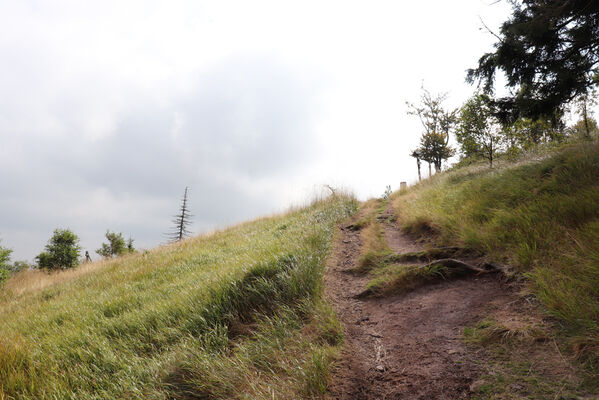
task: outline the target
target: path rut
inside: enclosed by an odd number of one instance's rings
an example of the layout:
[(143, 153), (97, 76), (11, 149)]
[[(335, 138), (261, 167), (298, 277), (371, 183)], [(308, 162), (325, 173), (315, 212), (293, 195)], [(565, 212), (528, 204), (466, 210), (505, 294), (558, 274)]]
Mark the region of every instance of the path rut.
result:
[[(470, 386), (480, 373), (476, 361), (478, 355), (464, 345), (462, 338), (463, 327), (481, 319), (493, 309), (502, 307), (518, 298), (494, 274), (444, 281), (417, 289), (405, 295), (367, 299), (355, 297), (366, 287), (369, 277), (353, 274), (349, 271), (358, 261), (361, 247), (360, 232), (351, 229), (351, 225), (340, 226), (333, 260), (325, 275), (325, 293), (336, 311), (344, 327), (345, 340), (340, 364), (334, 369), (328, 397), (332, 399), (467, 399), (470, 395)], [(405, 235), (389, 217), (389, 210), (381, 215), (387, 242), (396, 253), (419, 250), (423, 247)]]

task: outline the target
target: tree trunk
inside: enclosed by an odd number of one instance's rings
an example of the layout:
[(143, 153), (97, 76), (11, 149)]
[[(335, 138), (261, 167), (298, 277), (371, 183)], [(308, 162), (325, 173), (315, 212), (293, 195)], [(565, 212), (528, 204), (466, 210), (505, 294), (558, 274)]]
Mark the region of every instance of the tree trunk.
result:
[(583, 105), (583, 116), (585, 128), (585, 138), (590, 138), (589, 126), (588, 125), (587, 111), (586, 98), (585, 99)]

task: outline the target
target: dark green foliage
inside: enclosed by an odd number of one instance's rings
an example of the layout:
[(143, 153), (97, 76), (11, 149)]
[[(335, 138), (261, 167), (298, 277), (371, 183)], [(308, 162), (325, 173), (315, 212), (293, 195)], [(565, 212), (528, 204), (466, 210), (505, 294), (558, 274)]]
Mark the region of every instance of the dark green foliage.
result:
[(68, 229), (56, 229), (48, 243), (45, 247), (45, 251), (39, 254), (36, 258), (39, 268), (54, 269), (64, 269), (76, 267), (79, 263), (79, 259), (81, 247), (79, 245), (79, 238), (73, 232)]
[(507, 76), (507, 85), (515, 90), (511, 97), (502, 98), (497, 101), (498, 115), (503, 121), (513, 121), (521, 117), (536, 119), (543, 116), (557, 121), (563, 105), (573, 100), (576, 96), (585, 94), (598, 83), (599, 43), (599, 3), (595, 0), (525, 0), (512, 2), (513, 9), (511, 17), (502, 25), (494, 52), (485, 54), (479, 59), (478, 68), (468, 70), (467, 80), (472, 83), (476, 80), (484, 82), (485, 91), (492, 91), (495, 75), (499, 69)]
[[(109, 243), (102, 243), (101, 248), (95, 251), (96, 253), (104, 257), (109, 258), (116, 256), (120, 256), (128, 252), (128, 245), (126, 245), (125, 241), (121, 233), (109, 232), (111, 231), (107, 230), (105, 236)], [(129, 241), (132, 249), (132, 240), (130, 237)]]

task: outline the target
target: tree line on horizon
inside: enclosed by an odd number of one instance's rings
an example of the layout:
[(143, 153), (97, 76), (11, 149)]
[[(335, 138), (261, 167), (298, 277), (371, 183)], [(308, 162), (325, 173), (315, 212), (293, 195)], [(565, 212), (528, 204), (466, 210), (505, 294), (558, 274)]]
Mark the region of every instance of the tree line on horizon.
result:
[[(597, 105), (597, 86), (599, 82), (599, 2), (590, 0), (524, 0), (511, 2), (512, 14), (501, 26), (499, 33), (489, 32), (497, 38), (493, 51), (481, 56), (477, 67), (467, 70), (466, 82), (478, 85), (475, 92), (460, 109), (446, 109), (443, 104), (448, 94), (432, 94), (424, 88), (419, 104), (408, 103), (408, 114), (418, 116), (423, 126), (419, 146), (409, 154), (417, 160), (419, 179), (421, 179), (421, 161), (428, 162), (430, 177), (432, 164), (437, 172), (441, 170), (442, 162), (455, 155), (457, 150), (464, 163), (474, 159), (486, 159), (491, 167), (498, 154), (514, 155), (542, 143), (560, 142), (569, 137), (592, 139), (599, 134), (597, 121), (593, 117), (592, 108)], [(494, 83), (498, 72), (505, 76), (511, 95), (503, 97), (495, 97)], [(580, 120), (570, 127), (563, 121), (570, 110), (580, 114)], [(449, 146), (450, 133), (454, 133), (458, 149)]]
[[(28, 269), (60, 270), (73, 268), (79, 266), (83, 262), (90, 262), (91, 258), (87, 250), (82, 260), (81, 253), (82, 249), (79, 243), (79, 237), (69, 229), (56, 228), (41, 254), (35, 256), (36, 264), (31, 264), (25, 261), (16, 261), (10, 263), (11, 249), (0, 246), (0, 284), (16, 272)], [(137, 252), (134, 246), (134, 239), (130, 236), (126, 241), (121, 232), (117, 233), (107, 230), (105, 234), (106, 242), (102, 243), (100, 248), (95, 252), (105, 259), (117, 257)], [(188, 202), (188, 188), (186, 186), (179, 212), (174, 218), (172, 231), (167, 234), (170, 242), (176, 242), (187, 238), (191, 233), (188, 229), (191, 219)]]

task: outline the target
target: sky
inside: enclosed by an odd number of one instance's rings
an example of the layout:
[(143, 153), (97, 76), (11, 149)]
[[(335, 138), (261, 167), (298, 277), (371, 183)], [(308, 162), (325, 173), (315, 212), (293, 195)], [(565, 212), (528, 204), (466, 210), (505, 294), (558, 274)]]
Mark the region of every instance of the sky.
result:
[(189, 229), (197, 234), (301, 205), (322, 192), (324, 184), (352, 191), (360, 199), (381, 196), (387, 185), (397, 190), (401, 181), (414, 182), (417, 166), (408, 153), (417, 146), (421, 129), (417, 118), (407, 115), (406, 101), (418, 102), (422, 85), (434, 93), (448, 92), (447, 107), (459, 107), (476, 89), (464, 82), (466, 68), (474, 67), (481, 54), (491, 50), (495, 38), (483, 29), (481, 21), (494, 30), (509, 16), (508, 3), (493, 0), (427, 1), (404, 2), (375, 0), (365, 1), (162, 1), (0, 0), (0, 245), (13, 249), (12, 259), (34, 261), (56, 228), (70, 228), (80, 237), (82, 246), (95, 260), (107, 229), (133, 237), (138, 248), (150, 248), (165, 242), (185, 188), (189, 187), (189, 206), (194, 216)]

